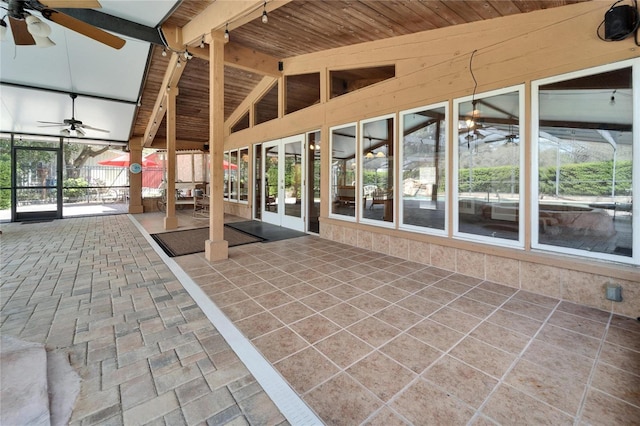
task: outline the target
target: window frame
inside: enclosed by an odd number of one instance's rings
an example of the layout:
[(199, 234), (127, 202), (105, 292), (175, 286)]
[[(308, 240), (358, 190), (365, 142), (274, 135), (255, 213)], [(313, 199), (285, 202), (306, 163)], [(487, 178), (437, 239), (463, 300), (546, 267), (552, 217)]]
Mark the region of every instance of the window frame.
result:
[[(361, 120), (358, 123), (358, 132), (356, 152), (356, 169), (357, 173), (356, 182), (356, 206), (357, 216), (360, 223), (373, 225), (386, 228), (394, 228), (398, 217), (396, 208), (397, 200), (397, 180), (396, 167), (397, 133), (397, 118), (395, 113), (394, 113)], [(367, 201), (362, 199), (364, 197), (362, 184), (364, 181), (364, 149), (366, 148), (364, 130), (365, 125), (371, 123), (379, 121), (385, 121), (390, 119), (393, 121), (390, 144), (394, 154), (389, 166), (393, 174), (392, 182), (393, 186), (392, 210), (393, 216), (391, 221), (372, 219), (364, 217)]]
[[(640, 101), (640, 58), (626, 60), (552, 76), (531, 82), (531, 154), (532, 158), (531, 171), (531, 246), (533, 250), (571, 255), (586, 258), (636, 265), (640, 264), (640, 223), (638, 219), (632, 222), (632, 242), (633, 256), (629, 257), (607, 253), (558, 246), (539, 242), (539, 191), (539, 158), (540, 106), (539, 91), (541, 86), (630, 67), (632, 68), (632, 105), (638, 105)], [(632, 194), (640, 194), (640, 107), (632, 111), (632, 128), (634, 129), (632, 137)], [(632, 216), (639, 217), (640, 213), (640, 204), (636, 201), (632, 206)]]
[[(525, 250), (525, 207), (526, 189), (525, 182), (526, 178), (525, 167), (525, 142), (527, 131), (525, 100), (525, 84), (519, 84), (459, 98), (453, 99), (453, 109), (451, 117), (453, 131), (451, 137), (452, 144), (451, 159), (454, 163), (450, 174), (452, 209), (452, 234), (454, 239), (481, 243), (489, 245)], [(519, 113), (518, 120), (518, 133), (520, 137), (518, 159), (519, 171), (518, 188), (519, 192), (518, 207), (518, 239), (497, 238), (460, 231), (459, 180), (459, 166), (460, 130), (459, 121), (460, 113), (459, 108), (462, 103), (477, 101), (481, 99), (497, 96), (517, 92), (519, 97), (518, 102)]]
[(404, 223), (404, 196), (399, 197), (397, 216), (399, 229), (405, 230), (418, 233), (441, 236), (448, 236), (450, 227), (449, 214), (450, 206), (449, 208), (450, 188), (449, 184), (451, 177), (451, 173), (449, 169), (449, 161), (451, 149), (450, 146), (450, 109), (448, 100), (441, 102), (401, 111), (399, 120), (397, 145), (398, 159), (398, 182), (402, 181), (399, 174), (403, 173), (404, 157), (404, 136), (403, 132), (405, 121), (405, 117), (411, 114), (440, 108), (444, 108), (445, 114), (444, 121), (445, 123), (444, 128), (446, 132), (444, 144), (445, 185), (444, 196), (444, 228), (441, 229)]
[(357, 200), (359, 192), (359, 175), (358, 171), (360, 167), (358, 163), (358, 155), (357, 155), (359, 147), (358, 143), (359, 137), (359, 126), (357, 121), (333, 126), (329, 128), (329, 195), (328, 199), (329, 205), (329, 218), (342, 220), (352, 222), (356, 222), (359, 215), (358, 210), (358, 204), (356, 200), (354, 216), (340, 214), (333, 211), (333, 206), (334, 202), (333, 195), (334, 187), (339, 186), (334, 181), (334, 176), (332, 162), (333, 162), (334, 142), (334, 131), (353, 127), (355, 130), (354, 143), (355, 155), (354, 159), (355, 169), (354, 177), (355, 181), (355, 196)]

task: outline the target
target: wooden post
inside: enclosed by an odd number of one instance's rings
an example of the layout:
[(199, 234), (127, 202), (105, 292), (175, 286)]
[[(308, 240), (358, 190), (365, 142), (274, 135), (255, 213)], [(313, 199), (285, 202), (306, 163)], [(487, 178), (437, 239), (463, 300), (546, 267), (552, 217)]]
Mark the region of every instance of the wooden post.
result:
[(205, 243), (205, 256), (208, 261), (228, 259), (228, 243), (224, 238), (223, 166), (224, 138), (224, 36), (222, 31), (211, 31), (212, 40), (209, 51), (210, 56), (209, 65), (210, 88), (209, 97), (210, 130), (209, 135), (210, 155), (210, 199), (209, 238)]
[[(134, 173), (129, 169), (129, 206), (128, 213), (132, 214), (143, 213), (144, 210), (142, 202), (142, 172)], [(142, 164), (142, 141), (140, 137), (129, 141), (130, 164)]]
[(175, 193), (176, 165), (177, 161), (176, 156), (176, 101), (179, 91), (177, 87), (167, 87), (166, 123), (167, 123), (166, 137), (167, 155), (167, 169), (166, 198), (167, 202), (166, 207), (166, 215), (164, 221), (164, 226), (165, 230), (176, 229), (178, 226), (178, 221), (175, 212)]

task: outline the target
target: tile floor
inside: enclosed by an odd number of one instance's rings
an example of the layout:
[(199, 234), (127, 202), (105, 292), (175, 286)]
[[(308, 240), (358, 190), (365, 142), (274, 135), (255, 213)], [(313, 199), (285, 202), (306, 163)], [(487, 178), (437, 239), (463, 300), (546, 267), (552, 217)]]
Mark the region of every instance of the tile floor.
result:
[[(276, 242), (231, 247), (229, 260), (209, 264), (201, 253), (173, 258), (243, 333), (327, 425), (383, 424), (640, 424), (640, 322), (582, 306), (332, 242), (312, 236)], [(93, 255), (93, 262), (80, 262), (83, 268), (103, 271), (99, 281), (87, 281), (82, 290), (97, 296), (95, 301), (80, 298), (79, 305), (96, 308), (103, 288), (126, 284), (131, 270), (140, 289), (160, 271), (175, 292), (180, 289), (157, 261), (152, 250), (134, 235), (136, 249), (130, 257), (151, 259), (145, 274), (128, 267), (119, 270), (117, 285), (110, 280), (109, 255), (124, 256), (122, 243), (94, 238), (101, 228), (81, 226), (90, 237), (76, 237), (80, 246)], [(21, 286), (30, 284), (23, 267), (36, 265), (45, 273), (61, 256), (55, 252), (41, 251), (26, 264), (11, 256), (10, 267), (3, 266), (3, 282), (9, 276), (14, 295), (2, 297), (2, 332), (30, 329), (16, 327), (11, 316), (30, 317), (38, 313), (37, 305), (21, 312), (36, 294), (43, 297), (56, 293), (57, 287), (20, 292)], [(86, 339), (97, 338), (100, 330), (123, 319), (107, 312), (95, 330), (81, 321), (67, 325)], [(101, 354), (102, 369), (92, 367), (93, 375), (111, 382), (117, 350)], [(149, 233), (161, 230), (157, 215), (134, 215)], [(182, 422), (195, 425), (184, 414), (186, 405), (194, 400), (179, 400), (172, 417), (160, 417), (167, 425), (180, 412)], [(143, 413), (145, 402), (132, 401), (126, 406), (113, 407), (112, 411)], [(162, 331), (151, 343), (177, 352), (187, 348), (178, 343), (162, 344)], [(157, 381), (152, 389), (156, 399), (178, 395), (176, 388), (165, 387), (161, 396)], [(141, 352), (146, 346), (144, 320), (139, 320), (143, 340), (132, 337)], [(57, 273), (78, 277), (81, 269), (76, 264)], [(19, 237), (31, 244), (46, 240), (26, 232)], [(205, 376), (205, 382), (193, 383), (193, 387), (215, 391)], [(181, 304), (171, 312), (177, 318), (186, 318)], [(56, 306), (51, 314), (42, 316), (42, 322), (56, 321)], [(250, 424), (275, 424), (271, 421), (244, 418)], [(198, 398), (201, 422), (207, 406)], [(1, 255), (15, 256), (7, 251), (4, 235)], [(85, 219), (69, 219), (71, 229)], [(190, 219), (181, 217), (181, 224), (194, 225)], [(11, 232), (26, 225), (9, 224)], [(108, 256), (96, 263), (101, 251)], [(185, 297), (184, 308), (194, 304)], [(209, 423), (224, 424), (223, 417)]]

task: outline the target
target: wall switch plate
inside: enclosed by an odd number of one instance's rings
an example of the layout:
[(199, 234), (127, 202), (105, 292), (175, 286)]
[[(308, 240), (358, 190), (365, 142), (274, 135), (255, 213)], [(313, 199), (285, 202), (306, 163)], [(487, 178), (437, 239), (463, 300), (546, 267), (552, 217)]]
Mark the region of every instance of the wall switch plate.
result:
[(622, 287), (619, 285), (608, 284), (606, 288), (606, 298), (607, 300), (611, 300), (617, 302), (621, 302), (622, 300)]

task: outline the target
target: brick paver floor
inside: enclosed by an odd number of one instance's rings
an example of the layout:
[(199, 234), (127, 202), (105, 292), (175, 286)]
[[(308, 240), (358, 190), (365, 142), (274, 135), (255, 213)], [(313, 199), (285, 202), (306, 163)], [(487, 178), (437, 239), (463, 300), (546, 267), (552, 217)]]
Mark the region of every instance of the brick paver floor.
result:
[(68, 352), (71, 363), (82, 378), (81, 391), (71, 419), (71, 425), (112, 424), (193, 425), (197, 424), (270, 425), (287, 424), (286, 420), (216, 329), (126, 215), (57, 220), (32, 224), (5, 223), (1, 237), (0, 333), (39, 343)]

